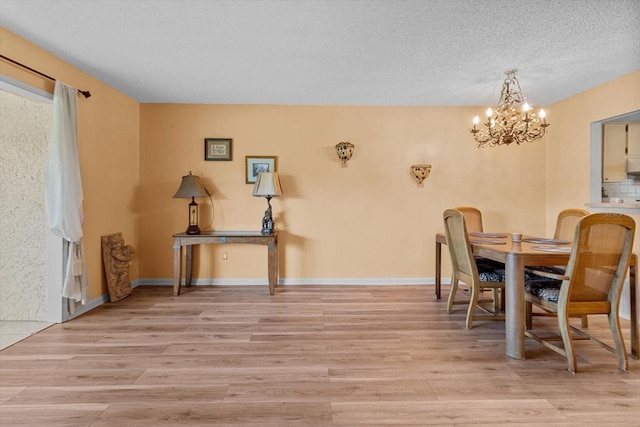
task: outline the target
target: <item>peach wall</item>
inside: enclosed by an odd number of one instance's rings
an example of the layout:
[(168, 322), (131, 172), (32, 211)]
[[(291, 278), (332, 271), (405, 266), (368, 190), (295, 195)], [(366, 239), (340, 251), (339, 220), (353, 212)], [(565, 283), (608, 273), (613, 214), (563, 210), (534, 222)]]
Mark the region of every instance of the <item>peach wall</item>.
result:
[[(80, 89), (90, 91), (92, 95), (89, 99), (78, 97), (79, 123), (79, 149), (84, 191), (84, 208), (85, 220), (83, 225), (86, 257), (91, 298), (97, 298), (107, 292), (100, 247), (100, 236), (116, 232), (122, 232), (127, 243), (137, 248), (139, 244), (138, 223), (135, 194), (140, 172), (139, 137), (139, 106), (137, 102), (8, 31), (0, 26), (0, 50), (2, 54)], [(39, 76), (0, 60), (0, 73), (40, 89), (53, 92), (53, 83)], [(138, 258), (134, 256), (130, 276), (133, 281), (138, 278)]]
[(582, 207), (590, 201), (590, 127), (591, 123), (640, 109), (640, 69), (629, 74), (552, 105), (549, 110), (553, 117), (553, 125), (546, 139), (547, 155), (547, 189), (546, 198), (548, 230), (553, 230), (555, 218), (558, 212), (568, 205)]
[[(141, 183), (138, 198), (140, 205), (141, 278), (163, 280), (172, 278), (172, 234), (186, 230), (187, 200), (171, 198), (179, 185), (181, 176), (193, 170), (213, 194), (215, 215), (214, 230), (258, 229), (267, 202), (251, 196), (252, 186), (244, 183), (245, 155), (276, 155), (285, 197), (272, 200), (277, 227), (282, 233), (281, 277), (286, 282), (354, 282), (362, 278), (393, 282), (403, 280), (425, 282), (434, 275), (434, 234), (441, 230), (443, 209), (460, 205), (476, 205), (484, 211), (486, 230), (503, 231), (517, 227), (535, 234), (545, 232), (545, 142), (492, 149), (477, 149), (468, 130), (472, 117), (483, 108), (439, 107), (397, 107), (141, 104)], [(253, 279), (266, 277), (265, 248), (216, 245), (200, 249), (202, 258), (208, 260), (196, 266), (195, 277), (206, 278)], [(203, 161), (203, 144), (206, 137), (233, 137), (233, 162)], [(355, 143), (355, 154), (345, 169), (341, 167), (333, 148), (340, 140)], [(432, 174), (420, 188), (408, 174), (411, 163), (432, 163)], [(201, 227), (206, 226), (210, 211), (207, 200), (201, 198)], [(222, 262), (221, 251), (228, 251), (231, 259)]]
[[(533, 233), (550, 233), (559, 209), (583, 206), (589, 195), (588, 131), (592, 121), (640, 108), (636, 95), (640, 79), (639, 71), (549, 107), (550, 132), (543, 141), (518, 147), (476, 149), (468, 130), (470, 121), (483, 107), (396, 107), (140, 104), (0, 27), (0, 49), (6, 55), (93, 94), (90, 99), (80, 99), (80, 152), (85, 190), (85, 236), (92, 298), (106, 293), (98, 237), (119, 230), (136, 249), (131, 279), (169, 280), (172, 275), (172, 234), (186, 229), (186, 200), (171, 199), (181, 179), (190, 170), (201, 176), (213, 194), (215, 215), (213, 229), (259, 229), (266, 201), (251, 197), (251, 186), (244, 183), (244, 159), (246, 155), (277, 155), (285, 196), (272, 202), (277, 226), (282, 233), (281, 278), (292, 282), (369, 279), (423, 281), (433, 276), (433, 235), (441, 229), (442, 210), (457, 205), (476, 205), (484, 211), (486, 229), (496, 231), (517, 228)], [(204, 278), (263, 279), (266, 266), (265, 248), (232, 245), (201, 248), (202, 262), (196, 264), (195, 276)], [(228, 137), (234, 139), (234, 159), (230, 162), (204, 162), (202, 141), (207, 137)], [(50, 92), (53, 84), (0, 61), (0, 72)], [(357, 148), (348, 168), (341, 168), (332, 146), (341, 141), (351, 141)], [(433, 163), (432, 174), (420, 188), (408, 174), (409, 165), (420, 162)], [(201, 227), (205, 227), (212, 210), (203, 198), (201, 205)], [(229, 251), (230, 260), (222, 262), (221, 250)]]

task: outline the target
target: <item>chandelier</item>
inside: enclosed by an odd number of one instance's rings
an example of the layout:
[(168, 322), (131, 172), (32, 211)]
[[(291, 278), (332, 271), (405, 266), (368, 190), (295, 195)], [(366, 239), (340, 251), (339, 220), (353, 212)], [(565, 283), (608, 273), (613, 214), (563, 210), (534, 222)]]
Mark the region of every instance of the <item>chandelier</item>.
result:
[(473, 127), (470, 131), (478, 144), (478, 148), (488, 146), (492, 147), (502, 145), (509, 145), (515, 142), (518, 145), (525, 142), (532, 142), (545, 135), (547, 126), (545, 110), (540, 109), (538, 116), (534, 113), (523, 95), (516, 75), (516, 69), (505, 72), (506, 76), (503, 84), (498, 105), (495, 110), (488, 108), (486, 112), (487, 120), (484, 124), (485, 129), (478, 129), (479, 117), (475, 116), (473, 123)]

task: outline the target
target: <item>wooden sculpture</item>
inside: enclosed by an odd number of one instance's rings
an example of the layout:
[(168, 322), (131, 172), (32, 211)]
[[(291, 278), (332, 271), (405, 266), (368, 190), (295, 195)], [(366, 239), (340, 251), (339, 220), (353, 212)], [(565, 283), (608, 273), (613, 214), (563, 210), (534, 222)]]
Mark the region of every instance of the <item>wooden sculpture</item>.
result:
[(110, 298), (111, 303), (120, 300), (131, 294), (132, 290), (129, 278), (129, 266), (134, 250), (131, 245), (125, 245), (124, 239), (121, 233), (115, 233), (101, 237), (103, 259)]

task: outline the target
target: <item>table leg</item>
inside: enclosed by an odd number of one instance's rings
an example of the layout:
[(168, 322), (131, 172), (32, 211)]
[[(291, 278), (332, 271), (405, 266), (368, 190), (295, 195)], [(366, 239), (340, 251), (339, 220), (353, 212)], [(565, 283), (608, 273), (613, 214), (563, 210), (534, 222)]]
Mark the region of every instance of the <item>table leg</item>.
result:
[(633, 254), (633, 262), (630, 268), (630, 320), (631, 323), (630, 327), (631, 343), (631, 357), (635, 359), (639, 359), (638, 348), (638, 311), (637, 300), (638, 296), (637, 291), (637, 264), (638, 262), (636, 254)]
[(178, 244), (174, 244), (173, 248), (174, 250), (174, 270), (173, 285), (174, 295), (177, 296), (180, 294), (181, 270), (182, 246)]
[(192, 263), (193, 245), (188, 245), (186, 246), (185, 269), (185, 284), (186, 288), (191, 286), (192, 276)]
[(521, 359), (525, 359), (525, 314), (524, 291), (524, 264), (522, 258), (508, 253), (506, 257), (505, 298), (506, 302), (505, 313), (506, 349), (506, 354), (512, 358)]
[(435, 289), (436, 299), (441, 299), (441, 247), (442, 247), (441, 243), (436, 241), (435, 248)]
[(270, 295), (273, 295), (278, 284), (278, 249), (277, 242), (268, 244), (268, 273), (269, 291)]

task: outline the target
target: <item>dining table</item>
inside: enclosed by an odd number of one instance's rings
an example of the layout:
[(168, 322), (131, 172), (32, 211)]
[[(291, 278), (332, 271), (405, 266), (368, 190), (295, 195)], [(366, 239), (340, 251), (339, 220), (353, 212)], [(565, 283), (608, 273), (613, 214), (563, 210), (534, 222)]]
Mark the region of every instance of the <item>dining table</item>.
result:
[[(572, 243), (525, 235), (520, 242), (513, 242), (508, 233), (469, 233), (469, 239), (474, 255), (505, 263), (505, 331), (506, 355), (516, 359), (525, 359), (525, 266), (560, 266), (567, 265), (570, 257)], [(638, 360), (638, 319), (637, 296), (637, 254), (632, 254), (629, 271), (630, 323), (631, 357)], [(442, 246), (447, 244), (446, 237), (443, 232), (438, 232), (435, 238), (435, 290), (437, 299), (441, 299), (442, 265)]]

